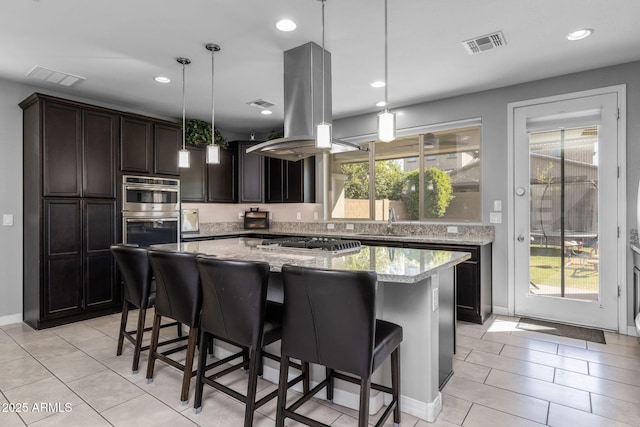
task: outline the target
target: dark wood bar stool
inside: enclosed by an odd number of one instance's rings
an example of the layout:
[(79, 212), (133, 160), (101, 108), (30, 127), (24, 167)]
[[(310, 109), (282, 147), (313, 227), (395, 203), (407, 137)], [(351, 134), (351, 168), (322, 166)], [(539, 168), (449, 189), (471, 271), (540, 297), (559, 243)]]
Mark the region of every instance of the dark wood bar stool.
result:
[[(125, 338), (134, 345), (134, 352), (132, 366), (132, 373), (137, 375), (141, 352), (150, 348), (142, 345), (144, 332), (152, 330), (151, 326), (145, 329), (146, 311), (154, 306), (156, 295), (155, 283), (148, 257), (147, 250), (136, 245), (126, 244), (111, 245), (110, 249), (117, 263), (123, 282), (123, 303), (117, 348), (117, 356), (121, 355)], [(127, 331), (127, 324), (130, 305), (139, 308), (139, 313), (136, 330)], [(161, 325), (164, 327), (177, 326), (178, 337), (182, 337), (182, 325), (178, 322)], [(168, 340), (158, 344), (161, 345), (168, 344), (176, 340)]]
[[(399, 390), (400, 386), (400, 344), (403, 338), (402, 328), (398, 325), (375, 318), (376, 272), (330, 270), (283, 265), (282, 270), (284, 297), (284, 307), (279, 389), (276, 420), (276, 425), (282, 427), (286, 417), (313, 427), (326, 426), (295, 411), (326, 386), (327, 400), (333, 400), (334, 379), (340, 379), (360, 385), (360, 397), (358, 427), (368, 427), (370, 388), (391, 394), (392, 399), (376, 426), (381, 426), (393, 410), (394, 423), (399, 426), (400, 420)], [(286, 383), (289, 357), (326, 366), (326, 378), (288, 407), (286, 405), (287, 390)], [(388, 356), (391, 356), (391, 388), (371, 382), (371, 376)]]
[[(198, 340), (200, 319), (201, 301), (201, 292), (195, 254), (164, 251), (150, 249), (148, 253), (152, 269), (155, 275), (157, 289), (156, 294), (154, 323), (150, 347), (146, 378), (148, 384), (153, 381), (154, 369), (156, 358), (182, 371), (183, 377), (180, 399), (182, 404), (188, 403), (190, 380), (197, 373), (193, 368), (193, 360)], [(168, 317), (186, 325), (190, 328), (187, 344), (169, 349), (162, 352), (158, 351), (158, 343), (162, 317)], [(168, 356), (186, 349), (187, 350), (184, 365)]]
[[(202, 295), (202, 312), (201, 323), (202, 339), (198, 369), (194, 409), (195, 414), (202, 410), (202, 400), (203, 388), (206, 384), (231, 396), (245, 404), (244, 427), (253, 426), (254, 411), (258, 408), (277, 396), (278, 389), (256, 401), (256, 394), (258, 379), (262, 372), (262, 364), (263, 356), (278, 361), (278, 357), (263, 351), (263, 347), (281, 339), (282, 329), (282, 304), (267, 301), (267, 292), (270, 268), (268, 263), (236, 260), (226, 260), (203, 256), (198, 256), (197, 261), (201, 279)], [(206, 366), (206, 354), (204, 350), (214, 338), (222, 340), (241, 348), (237, 353)], [(249, 367), (247, 391), (244, 395), (215, 380), (238, 369)], [(304, 381), (304, 389), (308, 391), (308, 364), (291, 364), (302, 371), (301, 375), (287, 382), (286, 387), (290, 387), (299, 382)], [(208, 375), (206, 371), (237, 360), (241, 360), (230, 366)]]

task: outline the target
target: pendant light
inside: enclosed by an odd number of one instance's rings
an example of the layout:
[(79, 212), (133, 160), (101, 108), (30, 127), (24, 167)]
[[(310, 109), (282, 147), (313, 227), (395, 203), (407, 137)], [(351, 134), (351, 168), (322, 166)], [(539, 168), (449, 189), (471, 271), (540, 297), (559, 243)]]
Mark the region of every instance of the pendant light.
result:
[(332, 145), (332, 129), (331, 124), (325, 121), (325, 57), (326, 53), (325, 48), (325, 0), (319, 0), (322, 4), (322, 74), (323, 72), (322, 81), (322, 122), (316, 126), (316, 148), (330, 149)]
[(211, 134), (212, 142), (207, 146), (206, 157), (206, 162), (209, 164), (220, 164), (220, 147), (215, 144), (214, 108), (214, 54), (221, 49), (219, 45), (210, 43), (205, 46), (211, 53), (211, 112)]
[(178, 63), (182, 64), (182, 107), (182, 129), (183, 133), (182, 138), (182, 148), (183, 149), (179, 150), (178, 165), (179, 168), (190, 168), (190, 154), (188, 150), (187, 151), (185, 146), (186, 140), (186, 128), (185, 124), (186, 120), (185, 87), (185, 66), (191, 63), (189, 59), (180, 57), (176, 59)]
[(384, 0), (384, 16), (385, 20), (384, 29), (384, 40), (385, 44), (384, 48), (385, 76), (385, 110), (379, 113), (377, 117), (378, 127), (378, 140), (385, 142), (392, 142), (395, 138), (395, 114), (388, 111), (389, 102), (388, 101), (388, 88), (389, 84), (388, 79), (388, 42), (387, 29), (388, 23), (387, 0)]

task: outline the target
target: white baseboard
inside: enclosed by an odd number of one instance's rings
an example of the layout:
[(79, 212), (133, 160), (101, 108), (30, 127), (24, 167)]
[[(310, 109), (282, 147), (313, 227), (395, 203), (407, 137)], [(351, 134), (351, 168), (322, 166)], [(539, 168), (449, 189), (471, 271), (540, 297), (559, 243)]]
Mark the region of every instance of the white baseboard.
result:
[[(401, 411), (429, 422), (435, 422), (442, 408), (442, 397), (440, 392), (433, 402), (424, 402), (404, 396), (400, 396), (400, 403)], [(335, 388), (333, 402), (337, 404), (351, 409), (358, 410), (359, 406), (359, 394)], [(370, 399), (369, 413), (373, 415), (390, 402), (390, 397), (381, 392), (377, 392)], [(275, 384), (279, 383), (279, 369), (264, 364), (263, 371), (263, 379)], [(214, 350), (214, 355), (219, 358), (223, 358), (232, 354), (229, 350), (216, 346)], [(291, 389), (302, 393), (302, 383), (300, 382)], [(292, 372), (288, 378), (291, 379), (295, 377), (297, 373)], [(312, 382), (309, 387), (317, 385), (318, 381)], [(324, 396), (322, 390), (318, 395), (319, 399)]]
[(507, 316), (513, 315), (511, 313), (510, 315), (508, 308), (506, 307), (502, 307), (493, 305), (492, 310), (493, 314)]
[(8, 315), (0, 317), (0, 326), (7, 325), (15, 323), (19, 323), (22, 322), (22, 313), (15, 313), (17, 314)]

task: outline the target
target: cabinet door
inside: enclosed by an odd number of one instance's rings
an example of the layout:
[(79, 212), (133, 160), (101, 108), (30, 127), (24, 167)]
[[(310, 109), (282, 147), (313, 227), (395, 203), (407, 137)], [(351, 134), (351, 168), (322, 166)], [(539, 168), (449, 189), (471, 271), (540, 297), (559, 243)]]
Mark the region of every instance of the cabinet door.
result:
[(91, 308), (101, 305), (112, 305), (118, 301), (118, 295), (115, 277), (115, 266), (110, 247), (116, 240), (116, 209), (115, 200), (94, 200), (86, 199), (83, 203), (83, 238), (84, 248), (83, 252), (84, 272), (84, 308)]
[(45, 267), (43, 287), (43, 317), (48, 318), (69, 315), (82, 310), (82, 275), (81, 204), (80, 200), (49, 199), (44, 201), (44, 253)]
[(231, 146), (227, 149), (220, 149), (220, 164), (214, 165), (207, 165), (207, 201), (221, 203), (235, 203), (237, 200), (237, 182), (238, 178), (237, 169), (237, 147)]
[(315, 203), (315, 157), (311, 157), (294, 162), (290, 161), (284, 161), (284, 201), (295, 203)]
[(153, 151), (152, 138), (152, 123), (149, 121), (126, 117), (122, 117), (120, 135), (121, 141), (120, 145), (121, 155), (121, 170), (128, 172), (137, 172), (150, 174), (152, 170), (152, 155)]
[(154, 129), (154, 174), (179, 175), (180, 173), (178, 166), (178, 153), (181, 143), (181, 129), (176, 126), (172, 126), (161, 124), (155, 124)]
[(190, 153), (190, 168), (180, 168), (180, 190), (181, 200), (185, 202), (205, 202), (205, 186), (206, 164), (205, 151), (199, 147), (187, 147)]
[(77, 197), (81, 195), (82, 184), (81, 163), (81, 153), (82, 135), (81, 130), (82, 118), (81, 109), (49, 102), (44, 102), (43, 133), (43, 182), (44, 196)]
[(239, 203), (262, 203), (264, 200), (263, 176), (264, 172), (264, 157), (253, 153), (246, 153), (246, 149), (256, 143), (253, 142), (241, 142), (238, 144), (239, 156)]
[(115, 198), (116, 169), (118, 120), (118, 116), (99, 112), (83, 111), (83, 197)]
[(266, 171), (265, 176), (267, 181), (266, 184), (266, 202), (280, 202), (284, 201), (284, 172), (283, 167), (286, 162), (280, 159), (272, 158), (266, 158)]

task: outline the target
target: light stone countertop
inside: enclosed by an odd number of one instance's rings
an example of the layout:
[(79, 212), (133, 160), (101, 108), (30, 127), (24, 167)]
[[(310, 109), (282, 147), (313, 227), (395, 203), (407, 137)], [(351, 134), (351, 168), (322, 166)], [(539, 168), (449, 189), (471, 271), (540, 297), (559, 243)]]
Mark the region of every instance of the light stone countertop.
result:
[(283, 264), (290, 264), (301, 266), (342, 270), (371, 270), (377, 273), (379, 282), (417, 283), (442, 270), (450, 268), (470, 258), (470, 254), (465, 252), (401, 248), (378, 246), (363, 246), (359, 251), (342, 254), (333, 254), (318, 250), (305, 250), (293, 248), (260, 248), (263, 239), (239, 237), (227, 239), (195, 241), (172, 244), (153, 245), (152, 248), (166, 250), (214, 255), (221, 258), (269, 262), (272, 272), (280, 272)]

